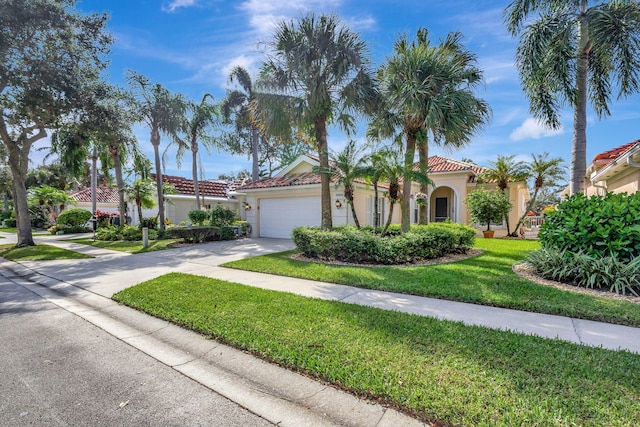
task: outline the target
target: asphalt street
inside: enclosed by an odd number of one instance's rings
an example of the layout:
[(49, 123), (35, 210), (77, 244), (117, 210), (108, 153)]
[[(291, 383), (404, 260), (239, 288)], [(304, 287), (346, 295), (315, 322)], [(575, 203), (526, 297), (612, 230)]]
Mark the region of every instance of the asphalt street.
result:
[(267, 426), (272, 424), (95, 326), (8, 279), (0, 276), (0, 420), (0, 425), (11, 426)]

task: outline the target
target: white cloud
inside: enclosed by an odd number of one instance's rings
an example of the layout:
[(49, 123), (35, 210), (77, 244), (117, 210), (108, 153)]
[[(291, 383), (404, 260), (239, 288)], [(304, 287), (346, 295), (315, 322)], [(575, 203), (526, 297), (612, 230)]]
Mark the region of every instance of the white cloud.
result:
[(318, 11), (318, 13), (330, 12), (335, 11), (342, 2), (342, 0), (272, 0), (268, 1), (260, 0), (248, 0), (240, 4), (239, 9), (248, 14), (250, 25), (261, 35), (266, 35), (271, 33), (277, 23), (287, 19), (296, 18), (310, 11)]
[(255, 76), (257, 75), (257, 67), (255, 66), (256, 58), (249, 57), (245, 55), (241, 55), (231, 59), (222, 69), (222, 75), (227, 79), (232, 69), (238, 66), (242, 67), (248, 71), (250, 76), (252, 76), (252, 80), (255, 80)]
[(174, 0), (165, 6), (162, 6), (162, 10), (165, 12), (175, 12), (176, 10), (180, 8), (184, 8), (194, 6), (197, 2), (197, 0)]
[(527, 139), (537, 139), (559, 135), (564, 133), (564, 130), (562, 126), (558, 129), (554, 130), (547, 127), (539, 121), (533, 118), (528, 118), (523, 123), (523, 124), (513, 131), (510, 135), (510, 140), (517, 141)]

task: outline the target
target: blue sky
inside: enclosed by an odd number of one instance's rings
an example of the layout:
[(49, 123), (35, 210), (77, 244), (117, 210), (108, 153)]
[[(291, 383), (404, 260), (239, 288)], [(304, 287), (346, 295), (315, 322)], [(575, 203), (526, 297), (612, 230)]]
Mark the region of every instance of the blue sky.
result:
[[(485, 72), (485, 84), (476, 94), (488, 101), (493, 111), (492, 121), (466, 148), (449, 152), (432, 145), (429, 152), (457, 159), (470, 158), (482, 166), (499, 155), (515, 155), (522, 160), (529, 159), (531, 153), (549, 152), (553, 157), (562, 157), (568, 165), (570, 161), (573, 113), (568, 109), (562, 116), (562, 130), (550, 132), (532, 119), (513, 64), (516, 42), (507, 33), (502, 22), (502, 10), (509, 2), (481, 0), (372, 0), (368, 1), (336, 0), (257, 0), (235, 1), (211, 0), (84, 0), (77, 6), (84, 12), (106, 12), (110, 15), (109, 28), (115, 38), (108, 80), (124, 86), (126, 70), (134, 70), (198, 102), (207, 91), (220, 101), (229, 87), (227, 79), (231, 68), (239, 64), (255, 74), (259, 68), (261, 59), (257, 43), (269, 40), (275, 24), (284, 19), (295, 19), (310, 11), (317, 13), (335, 13), (367, 42), (373, 64), (376, 68), (392, 51), (393, 43), (400, 33), (412, 38), (419, 27), (428, 28), (432, 42), (436, 42), (451, 31), (463, 32), (465, 45), (478, 56), (479, 65)], [(636, 95), (628, 99), (614, 102), (611, 106), (612, 116), (600, 122), (590, 110), (588, 117), (588, 160), (598, 153), (640, 138), (640, 96)], [(206, 179), (214, 179), (220, 174), (250, 169), (248, 158), (215, 151), (203, 158)], [(152, 159), (152, 151), (148, 129), (137, 127), (135, 131), (141, 145)], [(166, 174), (190, 176), (190, 166), (186, 160), (178, 170), (174, 161), (168, 160)], [(332, 149), (340, 149), (346, 141), (344, 136), (334, 130), (329, 133), (329, 144)], [(165, 137), (161, 150), (169, 143)], [(363, 133), (355, 137), (364, 141)]]

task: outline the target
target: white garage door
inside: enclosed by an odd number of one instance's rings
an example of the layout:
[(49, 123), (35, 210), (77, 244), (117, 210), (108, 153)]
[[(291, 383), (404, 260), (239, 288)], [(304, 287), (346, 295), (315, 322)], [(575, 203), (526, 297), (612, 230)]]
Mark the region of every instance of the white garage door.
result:
[(260, 237), (283, 238), (291, 238), (291, 233), (294, 228), (300, 226), (321, 226), (321, 206), (320, 197), (295, 197), (293, 198), (284, 198), (262, 199), (260, 202), (259, 212), (260, 218)]

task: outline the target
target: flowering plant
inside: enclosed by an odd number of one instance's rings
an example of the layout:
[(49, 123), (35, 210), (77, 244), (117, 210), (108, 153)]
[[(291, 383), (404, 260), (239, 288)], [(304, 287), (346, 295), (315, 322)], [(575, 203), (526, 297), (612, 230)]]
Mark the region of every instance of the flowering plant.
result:
[(424, 193), (420, 192), (415, 195), (415, 197), (416, 203), (419, 205), (426, 206), (427, 204), (427, 195)]

